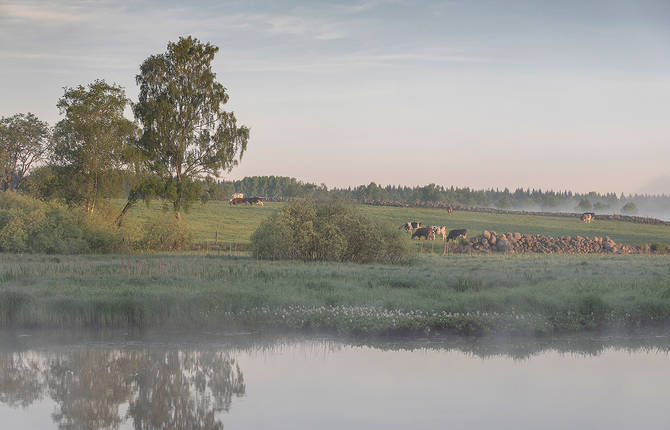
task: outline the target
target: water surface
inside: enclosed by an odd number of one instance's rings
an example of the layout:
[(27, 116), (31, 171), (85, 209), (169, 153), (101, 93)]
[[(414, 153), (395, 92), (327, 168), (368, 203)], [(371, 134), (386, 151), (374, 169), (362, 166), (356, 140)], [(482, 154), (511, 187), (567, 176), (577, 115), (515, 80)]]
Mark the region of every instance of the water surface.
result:
[(355, 341), (324, 337), (261, 337), (250, 334), (197, 333), (89, 334), (30, 332), (0, 333), (0, 421), (2, 428), (31, 429), (125, 428), (239, 429), (448, 428), (544, 429), (587, 428), (634, 429), (668, 429), (670, 390), (670, 339), (667, 335), (567, 337), (551, 339), (433, 339), (381, 341)]

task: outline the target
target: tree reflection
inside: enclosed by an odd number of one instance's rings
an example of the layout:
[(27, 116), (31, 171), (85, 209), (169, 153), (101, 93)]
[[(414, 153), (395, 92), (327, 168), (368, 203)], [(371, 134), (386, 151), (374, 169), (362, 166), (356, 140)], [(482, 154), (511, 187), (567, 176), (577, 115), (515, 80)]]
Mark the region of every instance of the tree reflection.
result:
[(45, 388), (44, 373), (39, 360), (35, 355), (25, 352), (0, 354), (0, 402), (1, 402), (13, 407), (26, 407), (43, 397)]
[(65, 353), (45, 354), (18, 352), (0, 353), (0, 402), (16, 407), (25, 407), (48, 395), (56, 404), (52, 417), (60, 429), (114, 429), (130, 418), (136, 429), (182, 428), (197, 429), (222, 429), (223, 425), (216, 414), (230, 409), (233, 396), (245, 395), (245, 385), (242, 372), (234, 359), (224, 352), (208, 351), (103, 350), (83, 348)]
[(245, 394), (245, 385), (242, 373), (237, 363), (222, 353), (214, 352), (191, 353), (179, 352), (170, 352), (164, 355), (151, 357), (143, 363), (136, 374), (137, 395), (132, 399), (128, 413), (133, 419), (136, 429), (180, 428), (199, 429), (221, 429), (223, 424), (215, 418), (215, 413), (229, 410), (233, 395), (240, 396)]

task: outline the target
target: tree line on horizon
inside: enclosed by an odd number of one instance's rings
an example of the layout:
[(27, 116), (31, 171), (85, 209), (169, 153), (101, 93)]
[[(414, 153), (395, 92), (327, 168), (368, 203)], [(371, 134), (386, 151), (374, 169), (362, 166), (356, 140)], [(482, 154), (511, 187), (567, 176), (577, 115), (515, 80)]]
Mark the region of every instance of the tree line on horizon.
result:
[(420, 202), (444, 203), (468, 206), (491, 207), (502, 209), (561, 211), (591, 211), (603, 213), (621, 213), (634, 215), (640, 213), (670, 213), (670, 195), (663, 195), (600, 193), (594, 192), (582, 193), (524, 188), (511, 189), (479, 189), (431, 184), (421, 186), (381, 185), (372, 182), (367, 185), (346, 188), (336, 187), (330, 188), (323, 184), (304, 182), (293, 177), (279, 176), (251, 176), (237, 180), (217, 182), (206, 187), (208, 199), (225, 200), (233, 193), (242, 193), (246, 195), (285, 199), (300, 197), (317, 198), (331, 196), (335, 196), (360, 202), (398, 202), (410, 204)]

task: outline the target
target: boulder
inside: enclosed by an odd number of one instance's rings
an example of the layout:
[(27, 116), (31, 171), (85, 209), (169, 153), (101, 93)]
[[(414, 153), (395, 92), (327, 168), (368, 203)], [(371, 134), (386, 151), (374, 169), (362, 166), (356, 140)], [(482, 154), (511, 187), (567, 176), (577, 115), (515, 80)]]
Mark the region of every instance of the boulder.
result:
[(513, 248), (511, 243), (506, 239), (505, 238), (501, 238), (497, 240), (496, 245), (496, 250), (502, 252), (507, 252), (511, 250)]

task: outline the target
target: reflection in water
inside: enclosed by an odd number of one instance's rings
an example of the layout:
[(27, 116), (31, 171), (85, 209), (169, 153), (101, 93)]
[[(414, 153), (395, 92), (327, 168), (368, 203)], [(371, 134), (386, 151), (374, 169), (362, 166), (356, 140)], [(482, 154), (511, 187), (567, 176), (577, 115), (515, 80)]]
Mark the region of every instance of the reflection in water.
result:
[[(0, 331), (0, 427), (19, 423), (20, 427), (75, 429), (223, 429), (223, 412), (228, 426), (240, 428), (399, 428), (597, 428), (588, 424), (609, 420), (609, 428), (625, 428), (630, 422), (620, 413), (630, 407), (645, 415), (646, 428), (663, 428), (667, 418), (657, 413), (664, 409), (657, 404), (670, 396), (670, 339), (667, 333), (620, 336), (583, 336), (548, 338), (460, 338), (456, 337), (397, 340), (330, 339), (321, 337), (260, 337), (251, 335), (143, 333), (138, 336), (97, 334), (88, 337), (80, 333), (54, 334), (39, 331), (24, 337)], [(560, 409), (563, 420), (547, 425), (546, 419)], [(24, 425), (25, 420), (40, 412), (40, 421)], [(233, 398), (246, 396), (231, 409)], [(247, 383), (252, 388), (253, 396), (246, 397)], [(245, 379), (238, 363), (246, 370)]]
[(187, 429), (220, 429), (224, 427), (215, 414), (229, 410), (233, 396), (245, 395), (245, 384), (242, 372), (234, 359), (225, 353), (213, 351), (163, 351), (78, 348), (70, 352), (48, 353), (26, 352), (0, 352), (0, 401), (11, 406), (27, 407), (44, 397), (50, 397), (57, 406), (51, 417), (60, 429), (79, 429), (118, 428), (126, 419), (131, 419), (136, 429), (182, 428)]

